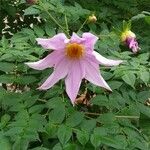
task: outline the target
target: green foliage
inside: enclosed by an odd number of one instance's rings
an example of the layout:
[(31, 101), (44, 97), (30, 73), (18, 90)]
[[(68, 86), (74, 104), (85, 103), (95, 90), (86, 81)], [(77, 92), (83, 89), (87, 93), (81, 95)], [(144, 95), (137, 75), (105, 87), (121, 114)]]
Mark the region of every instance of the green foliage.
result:
[[(25, 0), (17, 1), (8, 0), (6, 1), (2, 0), (0, 7), (0, 30), (3, 29), (3, 32), (0, 36), (0, 110), (0, 149), (5, 150), (95, 150), (137, 150), (149, 150), (150, 130), (150, 55), (150, 46), (149, 40), (150, 20), (150, 4), (149, 0), (117, 0), (100, 0), (85, 0), (39, 0), (36, 4), (32, 5), (27, 4)], [(36, 88), (54, 71), (50, 68), (42, 71), (38, 71), (28, 68), (24, 63), (30, 61), (36, 61), (50, 53), (37, 45), (36, 38), (41, 37), (51, 37), (60, 32), (65, 32), (68, 36), (75, 32), (81, 33), (91, 31), (100, 38), (95, 46), (95, 50), (108, 58), (117, 59), (122, 59), (123, 63), (116, 67), (111, 68), (100, 66), (101, 72), (104, 78), (110, 86), (113, 92), (106, 91), (101, 88), (92, 85), (91, 83), (83, 82), (79, 92), (79, 98), (82, 98), (83, 93), (87, 92), (85, 99), (73, 107), (65, 92), (64, 83), (65, 82), (61, 81), (47, 91), (40, 91)], [(137, 54), (134, 54), (120, 42), (120, 33), (127, 27), (131, 29), (136, 35), (141, 49)], [(94, 23), (87, 21), (88, 16), (94, 13), (98, 20)], [(8, 15), (8, 23), (3, 20)], [(11, 28), (4, 28), (7, 24)], [(25, 19), (19, 22), (20, 17)], [(17, 19), (17, 24), (12, 23)], [(9, 32), (14, 34), (6, 34)]]

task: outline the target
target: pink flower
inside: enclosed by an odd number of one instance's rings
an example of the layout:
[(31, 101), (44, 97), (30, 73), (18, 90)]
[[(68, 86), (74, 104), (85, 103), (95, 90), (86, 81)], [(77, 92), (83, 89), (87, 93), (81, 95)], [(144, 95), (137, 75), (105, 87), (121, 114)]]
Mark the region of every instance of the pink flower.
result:
[(140, 48), (139, 49), (138, 42), (136, 40), (136, 36), (132, 31), (128, 30), (124, 32), (123, 32), (121, 37), (123, 42), (131, 49), (132, 49), (133, 54), (134, 53), (137, 53)]
[(60, 80), (60, 79), (65, 78), (66, 91), (68, 95), (71, 100), (72, 104), (74, 104), (76, 98), (83, 78), (98, 86), (105, 88), (111, 91), (110, 87), (108, 85), (101, 75), (99, 71), (99, 64), (106, 66), (114, 66), (118, 65), (123, 62), (120, 60), (111, 60), (104, 57), (99, 54), (98, 52), (94, 51), (94, 46), (98, 38), (94, 35), (90, 33), (84, 33), (81, 38), (77, 34), (73, 33), (72, 37), (69, 39), (62, 33), (60, 33), (51, 38), (47, 39), (38, 38), (37, 41), (43, 48), (47, 49), (51, 49), (54, 51), (48, 55), (43, 59), (40, 60), (36, 62), (30, 62), (26, 63), (28, 66), (34, 69), (41, 70), (51, 67), (54, 67), (54, 71), (48, 78), (38, 89), (45, 90), (50, 88)]

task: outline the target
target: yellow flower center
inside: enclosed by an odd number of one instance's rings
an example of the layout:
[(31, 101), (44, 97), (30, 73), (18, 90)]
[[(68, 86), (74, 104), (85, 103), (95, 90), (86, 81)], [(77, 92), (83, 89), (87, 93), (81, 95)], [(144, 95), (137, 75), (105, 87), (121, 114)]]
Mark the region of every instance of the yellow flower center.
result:
[(75, 59), (73, 58), (77, 59), (81, 58), (84, 54), (85, 50), (84, 46), (81, 44), (73, 43), (69, 43), (68, 45), (67, 43), (66, 49), (66, 53), (67, 57), (71, 58)]

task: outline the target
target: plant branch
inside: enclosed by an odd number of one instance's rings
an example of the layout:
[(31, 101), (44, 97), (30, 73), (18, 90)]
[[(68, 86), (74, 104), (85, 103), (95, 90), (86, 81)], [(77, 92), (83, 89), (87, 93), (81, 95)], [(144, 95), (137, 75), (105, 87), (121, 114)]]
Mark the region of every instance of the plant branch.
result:
[(88, 18), (86, 18), (86, 19), (80, 27), (77, 32), (78, 33), (84, 26), (88, 20)]
[[(121, 118), (134, 119), (139, 119), (139, 116), (131, 116), (119, 115), (114, 116), (117, 118)], [(99, 116), (103, 114), (89, 112), (85, 112), (86, 116), (87, 115)]]
[(44, 6), (42, 2), (40, 2), (40, 5), (49, 16), (52, 21), (62, 29), (65, 34), (69, 37), (71, 36), (69, 34), (68, 31), (67, 31), (63, 28), (64, 27), (59, 24), (59, 23), (51, 14)]

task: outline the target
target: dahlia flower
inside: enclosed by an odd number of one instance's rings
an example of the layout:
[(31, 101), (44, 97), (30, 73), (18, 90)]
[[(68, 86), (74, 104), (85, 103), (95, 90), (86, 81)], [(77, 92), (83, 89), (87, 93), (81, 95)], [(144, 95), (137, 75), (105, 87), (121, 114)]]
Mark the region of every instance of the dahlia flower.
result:
[(121, 36), (122, 42), (126, 43), (124, 44), (127, 45), (129, 48), (130, 50), (131, 48), (133, 53), (137, 53), (140, 48), (139, 49), (138, 42), (136, 40), (136, 36), (132, 31), (128, 30), (124, 31), (126, 32), (123, 32)]
[(68, 39), (64, 33), (60, 33), (49, 39), (38, 38), (36, 39), (38, 43), (39, 44), (44, 48), (54, 50), (44, 58), (36, 62), (30, 62), (26, 63), (28, 66), (34, 69), (41, 70), (52, 67), (54, 67), (54, 71), (53, 72), (47, 79), (38, 89), (42, 90), (46, 90), (50, 88), (60, 80), (60, 79), (65, 78), (66, 92), (69, 97), (70, 98), (73, 105), (74, 105), (81, 83), (82, 79), (84, 78), (90, 82), (96, 85), (104, 88), (111, 91), (111, 89), (101, 75), (99, 71), (99, 63), (100, 65), (109, 66), (114, 66), (118, 65), (123, 62), (120, 60), (114, 60), (108, 59), (100, 55), (98, 52), (94, 51), (94, 45), (98, 39), (99, 38), (94, 35), (90, 33), (83, 33), (82, 37), (80, 37), (76, 34), (74, 32), (70, 39)]

